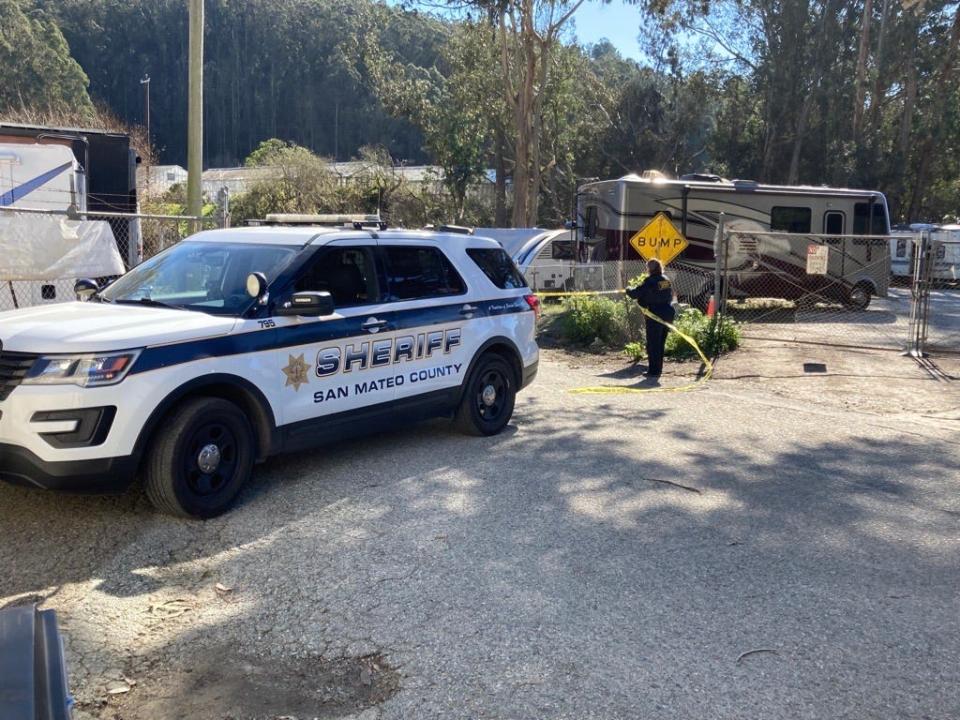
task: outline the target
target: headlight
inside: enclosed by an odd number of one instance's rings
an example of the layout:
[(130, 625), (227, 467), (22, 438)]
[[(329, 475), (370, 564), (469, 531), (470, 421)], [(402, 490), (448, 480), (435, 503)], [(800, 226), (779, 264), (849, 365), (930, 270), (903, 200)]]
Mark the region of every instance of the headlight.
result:
[(49, 356), (38, 358), (23, 380), (23, 384), (73, 384), (84, 387), (111, 385), (122, 381), (140, 354), (139, 350), (119, 353), (67, 356)]

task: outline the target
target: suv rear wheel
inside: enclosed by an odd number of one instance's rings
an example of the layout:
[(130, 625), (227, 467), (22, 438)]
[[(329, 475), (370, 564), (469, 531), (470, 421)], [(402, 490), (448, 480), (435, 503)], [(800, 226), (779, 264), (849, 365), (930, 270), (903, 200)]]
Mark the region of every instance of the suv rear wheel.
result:
[(183, 517), (208, 518), (221, 514), (228, 509), (251, 474), (255, 455), (255, 439), (250, 423), (244, 413), (234, 404), (218, 398), (201, 397), (188, 400), (178, 407), (165, 422), (146, 459), (144, 483), (148, 498), (159, 510)]
[(467, 383), (464, 394), (454, 420), (455, 427), (463, 433), (478, 436), (489, 436), (499, 433), (507, 424), (511, 418), (514, 407), (517, 388), (513, 370), (503, 358), (496, 354), (488, 353), (480, 358)]

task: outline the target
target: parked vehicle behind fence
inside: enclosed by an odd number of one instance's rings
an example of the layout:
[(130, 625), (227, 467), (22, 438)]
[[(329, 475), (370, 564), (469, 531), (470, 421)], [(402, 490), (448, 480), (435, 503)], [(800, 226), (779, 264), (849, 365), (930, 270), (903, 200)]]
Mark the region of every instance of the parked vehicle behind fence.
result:
[[(876, 191), (806, 186), (773, 186), (746, 180), (729, 180), (712, 175), (687, 175), (672, 180), (653, 170), (640, 176), (631, 174), (615, 180), (587, 183), (578, 192), (576, 254), (588, 262), (633, 261), (641, 259), (628, 240), (658, 213), (665, 212), (689, 243), (671, 267), (680, 299), (703, 306), (713, 289), (716, 232), (722, 215), (725, 229), (735, 233), (736, 241), (727, 246), (726, 265), (730, 297), (756, 296), (755, 288), (762, 286), (764, 297), (795, 299), (814, 291), (827, 299), (865, 308), (872, 296), (886, 296), (890, 276), (889, 219), (885, 195)], [(822, 276), (807, 275), (807, 247), (821, 243), (831, 248), (828, 272)]]

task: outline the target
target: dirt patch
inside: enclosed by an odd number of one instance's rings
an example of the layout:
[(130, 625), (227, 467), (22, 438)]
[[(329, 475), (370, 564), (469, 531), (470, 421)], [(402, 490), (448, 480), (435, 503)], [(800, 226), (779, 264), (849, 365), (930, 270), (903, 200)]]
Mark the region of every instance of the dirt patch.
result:
[(329, 659), (319, 658), (253, 658), (240, 656), (230, 647), (205, 648), (195, 653), (189, 651), (167, 664), (154, 667), (148, 677), (142, 677), (128, 692), (111, 696), (98, 708), (81, 708), (105, 720), (143, 720), (161, 718), (197, 718), (223, 720), (274, 720), (278, 718), (341, 718), (380, 704), (392, 696), (399, 688), (400, 674), (390, 666), (382, 655)]

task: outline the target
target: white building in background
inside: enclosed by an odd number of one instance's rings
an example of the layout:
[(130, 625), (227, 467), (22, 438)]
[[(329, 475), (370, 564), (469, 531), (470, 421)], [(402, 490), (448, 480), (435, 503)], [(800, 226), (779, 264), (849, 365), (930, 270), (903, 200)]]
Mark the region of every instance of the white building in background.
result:
[[(246, 192), (259, 182), (279, 179), (282, 172), (280, 168), (268, 166), (250, 167), (241, 166), (228, 168), (211, 168), (202, 172), (201, 189), (204, 197), (215, 203), (224, 187), (232, 197)], [(162, 195), (175, 185), (187, 183), (187, 171), (179, 165), (159, 165), (138, 169), (138, 185), (146, 195), (156, 197)], [(446, 192), (443, 183), (444, 173), (441, 167), (428, 165), (406, 166), (383, 167), (381, 171), (402, 178), (418, 189), (433, 193)], [(347, 185), (357, 180), (360, 176), (378, 171), (377, 167), (365, 161), (351, 161), (331, 163), (328, 167), (342, 185)], [(494, 171), (488, 171), (471, 190), (481, 194), (489, 191), (492, 196), (495, 178)]]
[(230, 195), (236, 195), (248, 191), (258, 182), (266, 180), (273, 180), (281, 178), (281, 168), (266, 166), (248, 167), (242, 166), (229, 168), (213, 168), (206, 170), (202, 173), (201, 184), (202, 193), (211, 200), (215, 200), (222, 189), (226, 188)]
[(141, 166), (137, 168), (137, 187), (145, 195), (153, 197), (161, 196), (173, 186), (179, 184), (187, 185), (187, 171), (180, 165), (155, 165), (146, 167)]

